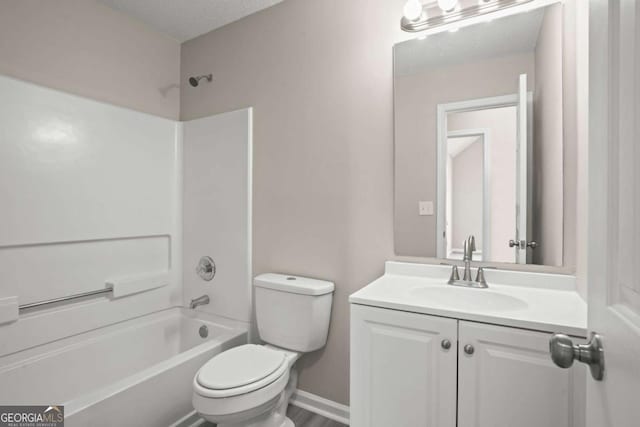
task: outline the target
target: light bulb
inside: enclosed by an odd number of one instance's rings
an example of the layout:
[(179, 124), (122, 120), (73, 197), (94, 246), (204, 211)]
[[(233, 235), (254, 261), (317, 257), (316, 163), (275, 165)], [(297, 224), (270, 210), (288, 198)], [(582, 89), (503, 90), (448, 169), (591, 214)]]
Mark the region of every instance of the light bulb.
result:
[(403, 13), (406, 18), (410, 21), (416, 21), (421, 17), (422, 13), (422, 3), (418, 0), (407, 0), (407, 1), (403, 9)]
[(438, 6), (445, 12), (449, 12), (453, 11), (456, 7), (458, 3), (458, 0), (438, 0)]

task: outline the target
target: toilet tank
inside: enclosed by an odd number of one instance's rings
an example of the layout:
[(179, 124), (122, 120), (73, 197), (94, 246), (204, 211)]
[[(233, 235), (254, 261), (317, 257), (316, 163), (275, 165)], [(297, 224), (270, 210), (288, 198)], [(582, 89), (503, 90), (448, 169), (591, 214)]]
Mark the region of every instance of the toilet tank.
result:
[(334, 285), (332, 282), (296, 276), (269, 273), (257, 276), (254, 280), (256, 319), (260, 338), (267, 343), (286, 349), (303, 352), (309, 352), (322, 348), (326, 343), (329, 326)]

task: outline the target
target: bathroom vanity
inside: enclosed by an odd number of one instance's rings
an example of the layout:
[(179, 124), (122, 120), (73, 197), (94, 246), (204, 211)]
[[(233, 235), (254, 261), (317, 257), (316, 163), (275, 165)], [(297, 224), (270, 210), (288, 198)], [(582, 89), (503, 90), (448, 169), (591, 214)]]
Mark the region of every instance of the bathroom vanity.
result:
[[(577, 230), (576, 206), (582, 203), (574, 178), (582, 142), (576, 139), (576, 124), (570, 118), (578, 115), (568, 89), (580, 75), (574, 57), (576, 10), (551, 0), (486, 22), (478, 22), (452, 29), (436, 19), (438, 6), (423, 6), (429, 33), (394, 45), (394, 243), (395, 255), (428, 258), (435, 263), (481, 263), (488, 269), (456, 272), (451, 266), (388, 262), (383, 276), (351, 296), (351, 427), (580, 427), (584, 425), (586, 367), (557, 368), (550, 356), (549, 340), (554, 333), (569, 335), (576, 344), (587, 337), (587, 304), (576, 291), (575, 276), (540, 271), (576, 272), (576, 261), (586, 246)], [(569, 338), (556, 336), (555, 356)]]
[(549, 339), (553, 333), (564, 333), (580, 341), (586, 337), (587, 306), (575, 290), (575, 277), (567, 275), (491, 270), (485, 271), (488, 289), (463, 288), (447, 284), (451, 266), (387, 262), (383, 276), (351, 296), (351, 427), (403, 426), (472, 427), (576, 427), (584, 425), (584, 395), (586, 372), (584, 365), (562, 370), (554, 365), (549, 355)]

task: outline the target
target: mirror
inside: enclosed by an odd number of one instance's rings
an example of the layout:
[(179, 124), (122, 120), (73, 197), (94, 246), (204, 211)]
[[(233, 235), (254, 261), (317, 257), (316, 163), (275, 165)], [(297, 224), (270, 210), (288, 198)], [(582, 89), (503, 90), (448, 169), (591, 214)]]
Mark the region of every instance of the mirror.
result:
[(394, 49), (395, 179), (395, 211), (394, 222), (395, 248), (398, 255), (461, 259), (464, 238), (472, 234), (476, 239), (476, 250), (473, 259), (488, 262), (563, 266), (572, 263), (574, 247), (568, 240), (575, 235), (575, 208), (565, 209), (575, 204), (575, 147), (565, 143), (565, 117), (573, 117), (576, 106), (563, 100), (566, 83), (571, 75), (564, 63), (571, 63), (565, 53), (570, 34), (564, 32), (566, 18), (561, 2), (546, 7), (477, 24), (397, 44)]

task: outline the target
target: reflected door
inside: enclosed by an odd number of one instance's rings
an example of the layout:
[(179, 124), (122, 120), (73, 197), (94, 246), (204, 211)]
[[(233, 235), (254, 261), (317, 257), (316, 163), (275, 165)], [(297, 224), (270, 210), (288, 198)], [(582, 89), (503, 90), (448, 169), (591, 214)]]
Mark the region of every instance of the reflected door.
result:
[(534, 249), (536, 245), (530, 241), (531, 222), (528, 213), (531, 202), (530, 179), (529, 179), (531, 155), (531, 148), (529, 142), (529, 116), (527, 82), (527, 75), (522, 73), (519, 77), (518, 102), (517, 131), (516, 156), (516, 207), (515, 211), (516, 217), (515, 241), (509, 244), (514, 248), (516, 263), (521, 264), (526, 264), (531, 261), (530, 248)]
[(463, 242), (469, 234), (475, 236), (477, 250), (474, 254), (474, 260), (481, 261), (491, 259), (490, 204), (490, 173), (488, 169), (489, 145), (488, 129), (465, 129), (457, 131), (449, 131), (447, 140), (446, 189), (446, 224), (445, 237), (447, 250), (446, 255), (449, 259), (463, 259)]
[[(516, 263), (516, 249), (508, 244), (518, 237), (517, 215), (516, 208), (521, 205), (516, 198), (518, 179), (518, 93), (504, 96), (469, 100), (439, 105), (438, 178), (438, 254), (441, 258), (462, 259), (462, 243), (470, 234), (475, 236), (477, 250), (472, 259), (478, 261)], [(522, 167), (522, 173), (528, 173), (528, 167)], [(529, 181), (526, 176), (523, 181), (526, 186)], [(524, 191), (525, 200), (528, 194)]]

